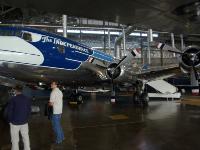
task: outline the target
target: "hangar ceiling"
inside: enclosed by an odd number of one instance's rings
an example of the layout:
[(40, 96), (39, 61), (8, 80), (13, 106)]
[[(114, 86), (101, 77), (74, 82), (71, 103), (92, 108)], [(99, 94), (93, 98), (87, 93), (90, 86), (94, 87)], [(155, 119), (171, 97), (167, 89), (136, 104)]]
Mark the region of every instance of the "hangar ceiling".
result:
[[(17, 18), (17, 13), (22, 13), (23, 19), (30, 19), (32, 15), (41, 14), (45, 12), (51, 13), (50, 17), (54, 17), (53, 13), (62, 14), (66, 14), (72, 16), (83, 17), (102, 20), (111, 21), (128, 25), (132, 25), (140, 27), (149, 28), (154, 29), (152, 30), (173, 32), (178, 34), (179, 33), (200, 33), (200, 27), (199, 29), (200, 19), (200, 2), (196, 0), (132, 0), (75, 0), (58, 0), (54, 1), (44, 0), (34, 0), (30, 1), (26, 0), (19, 0), (15, 1), (11, 0), (0, 0), (0, 4), (7, 6), (11, 6), (10, 14), (12, 12), (13, 16), (13, 20)], [(0, 16), (5, 16), (4, 11), (1, 12)], [(16, 11), (20, 8), (21, 11)], [(3, 18), (6, 19), (6, 17)]]

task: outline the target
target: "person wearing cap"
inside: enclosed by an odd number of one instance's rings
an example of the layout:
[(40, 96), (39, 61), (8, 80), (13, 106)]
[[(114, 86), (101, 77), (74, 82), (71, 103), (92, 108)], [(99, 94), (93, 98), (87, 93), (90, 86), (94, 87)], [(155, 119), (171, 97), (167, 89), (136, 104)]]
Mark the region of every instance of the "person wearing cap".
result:
[(56, 139), (55, 142), (55, 144), (60, 144), (62, 143), (64, 139), (64, 135), (63, 130), (61, 126), (61, 122), (60, 124), (62, 112), (63, 106), (63, 94), (59, 88), (58, 87), (58, 83), (56, 81), (52, 81), (51, 83), (51, 87), (52, 91), (50, 95), (49, 105), (53, 107), (53, 113), (51, 117), (51, 120), (52, 124)]
[(30, 116), (31, 112), (31, 100), (22, 94), (23, 87), (21, 85), (17, 85), (14, 90), (16, 95), (9, 100), (7, 108), (7, 118), (10, 125), (10, 130), (12, 147), (11, 150), (19, 150), (19, 132), (21, 133), (23, 142), (24, 144), (24, 150), (30, 150), (29, 130), (28, 125), (28, 120)]

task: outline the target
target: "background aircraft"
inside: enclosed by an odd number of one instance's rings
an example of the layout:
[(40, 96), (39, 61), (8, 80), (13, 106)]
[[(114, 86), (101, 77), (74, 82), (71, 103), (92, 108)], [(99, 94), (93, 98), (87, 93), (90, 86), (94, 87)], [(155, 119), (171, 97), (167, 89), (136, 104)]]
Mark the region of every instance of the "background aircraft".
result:
[(179, 60), (179, 66), (182, 72), (190, 75), (191, 86), (196, 87), (197, 92), (199, 93), (200, 79), (200, 47), (194, 45), (186, 47), (183, 51), (177, 49), (163, 43), (158, 43), (157, 46), (159, 48), (162, 50), (167, 50), (169, 51), (177, 54), (180, 55)]

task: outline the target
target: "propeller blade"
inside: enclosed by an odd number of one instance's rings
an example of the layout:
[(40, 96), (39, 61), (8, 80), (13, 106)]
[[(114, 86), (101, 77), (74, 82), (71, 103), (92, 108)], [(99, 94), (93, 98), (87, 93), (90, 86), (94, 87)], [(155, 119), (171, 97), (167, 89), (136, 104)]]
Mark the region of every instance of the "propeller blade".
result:
[(114, 103), (115, 103), (116, 99), (115, 86), (113, 78), (111, 81), (111, 102)]
[(122, 65), (123, 62), (124, 64), (124, 61), (127, 57), (128, 56), (124, 56), (118, 63), (115, 69)]
[(169, 50), (167, 51), (172, 52), (177, 54), (181, 54), (182, 56), (183, 52), (173, 50)]
[(182, 54), (184, 53), (179, 50), (180, 49), (174, 48), (166, 44), (162, 43), (158, 43), (157, 45), (157, 49), (158, 48), (162, 50), (167, 50), (167, 51), (179, 54), (183, 55)]
[(137, 52), (136, 53), (136, 49), (134, 49), (130, 52), (128, 52), (127, 56), (124, 56), (118, 63), (115, 69), (114, 68), (114, 72), (117, 68), (126, 63), (136, 56)]
[(200, 54), (200, 51), (198, 51), (195, 55), (198, 56), (196, 55)]

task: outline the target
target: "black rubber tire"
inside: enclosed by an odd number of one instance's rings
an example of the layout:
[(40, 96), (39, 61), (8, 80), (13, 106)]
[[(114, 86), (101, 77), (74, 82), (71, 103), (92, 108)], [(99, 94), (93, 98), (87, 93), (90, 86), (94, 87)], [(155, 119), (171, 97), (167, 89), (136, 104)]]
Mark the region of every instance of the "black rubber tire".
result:
[(149, 100), (148, 94), (146, 93), (142, 93), (141, 96), (141, 101), (143, 106), (148, 106)]
[(77, 94), (76, 97), (76, 99), (79, 104), (83, 103), (83, 96), (81, 94)]
[(136, 105), (140, 104), (140, 98), (138, 94), (134, 94), (133, 97), (133, 104), (137, 104)]

